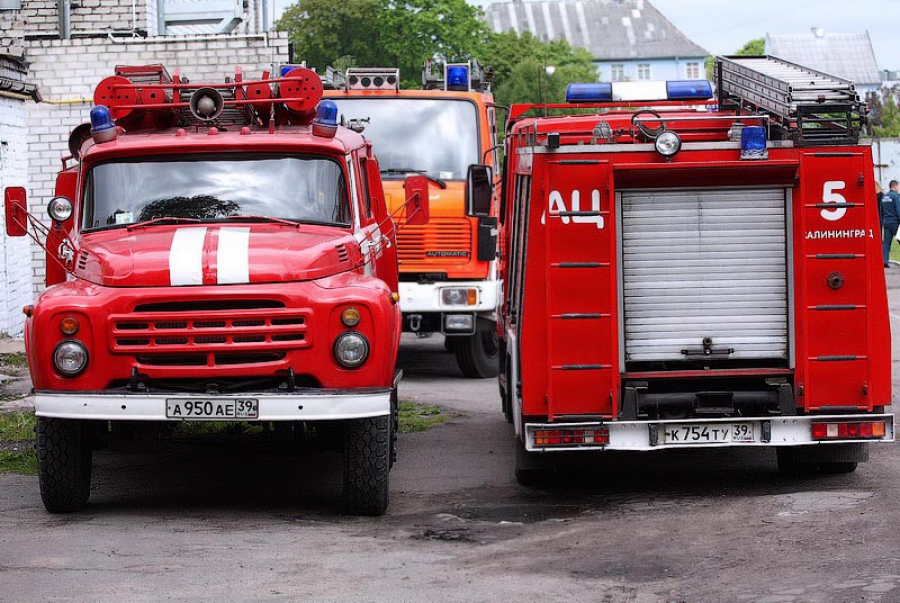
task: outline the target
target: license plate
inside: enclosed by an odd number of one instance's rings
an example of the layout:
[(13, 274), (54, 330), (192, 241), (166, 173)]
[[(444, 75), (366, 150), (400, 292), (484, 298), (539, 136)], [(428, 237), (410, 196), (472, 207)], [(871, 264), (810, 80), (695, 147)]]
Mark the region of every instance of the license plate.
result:
[(166, 417), (174, 419), (207, 420), (236, 420), (257, 419), (259, 415), (259, 403), (257, 399), (239, 398), (171, 398), (166, 400)]
[(716, 423), (714, 424), (672, 424), (664, 426), (664, 443), (669, 444), (712, 444), (750, 442), (755, 442), (753, 423)]

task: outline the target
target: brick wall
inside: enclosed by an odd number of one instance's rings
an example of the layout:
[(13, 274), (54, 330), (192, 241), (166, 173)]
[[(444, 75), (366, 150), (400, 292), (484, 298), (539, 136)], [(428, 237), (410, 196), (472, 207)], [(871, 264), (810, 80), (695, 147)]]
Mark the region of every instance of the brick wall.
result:
[[(0, 332), (15, 336), (21, 335), (24, 325), (24, 317), (20, 309), (32, 300), (32, 273), (28, 259), (30, 254), (29, 241), (26, 237), (12, 238), (5, 236), (5, 212), (0, 211), (0, 236), (2, 240), (0, 247)], [(24, 124), (27, 116), (27, 105), (23, 101), (0, 97), (0, 191), (9, 186), (27, 186), (27, 132)]]
[[(148, 14), (148, 4), (156, 0), (71, 0), (70, 21), (72, 35), (83, 35), (90, 32), (103, 31), (130, 31), (134, 29), (146, 29)], [(24, 24), (24, 36), (31, 37), (59, 35), (59, 13), (57, 0), (23, 0), (22, 9), (18, 12)]]
[[(54, 191), (55, 176), (61, 165), (60, 158), (68, 154), (67, 143), (69, 134), (74, 127), (88, 120), (94, 86), (103, 78), (112, 75), (116, 64), (138, 65), (152, 63), (164, 63), (171, 74), (176, 67), (193, 82), (224, 81), (225, 75), (233, 75), (235, 65), (241, 65), (246, 79), (258, 77), (262, 71), (272, 69), (272, 64), (288, 61), (286, 33), (272, 33), (267, 36), (233, 36), (128, 38), (122, 43), (114, 43), (108, 38), (88, 38), (31, 40), (27, 42), (26, 58), (30, 64), (29, 81), (37, 84), (46, 102), (28, 105), (28, 173), (32, 211), (48, 224), (45, 208)], [(44, 252), (34, 244), (32, 248), (32, 266), (35, 295), (42, 290), (45, 274)]]
[(2, 10), (0, 13), (0, 54), (6, 54), (17, 57), (21, 57), (24, 53), (24, 22), (22, 18), (22, 10)]

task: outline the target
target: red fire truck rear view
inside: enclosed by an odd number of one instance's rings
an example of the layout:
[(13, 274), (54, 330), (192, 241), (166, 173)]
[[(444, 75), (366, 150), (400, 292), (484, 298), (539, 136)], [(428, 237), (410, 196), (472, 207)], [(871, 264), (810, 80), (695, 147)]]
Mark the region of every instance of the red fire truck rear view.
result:
[[(90, 123), (75, 128), (48, 212), (54, 224), (45, 228), (28, 213), (24, 188), (5, 190), (8, 235), (31, 235), (47, 249), (47, 289), (26, 312), (26, 347), (35, 393), (41, 495), (49, 512), (68, 512), (84, 507), (90, 495), (92, 449), (148, 440), (171, 440), (179, 423), (194, 421), (252, 422), (292, 442), (327, 441), (344, 452), (343, 502), (348, 513), (381, 514), (388, 505), (388, 473), (393, 463), (397, 422), (396, 359), (401, 331), (394, 226), (387, 209), (376, 158), (360, 134), (338, 126), (336, 105), (323, 100), (320, 77), (308, 69), (285, 67), (279, 76), (244, 82), (240, 71), (223, 83), (193, 84), (157, 64), (143, 67), (120, 67), (97, 86)], [(427, 182), (418, 175), (407, 180), (407, 220), (415, 224), (427, 219)]]
[[(678, 448), (774, 447), (780, 472), (796, 475), (802, 471), (849, 472), (868, 457), (868, 443), (894, 440), (893, 418), (884, 408), (890, 404), (890, 332), (870, 147), (858, 142), (866, 113), (852, 83), (771, 57), (717, 59), (716, 93), (707, 81), (571, 84), (566, 105), (512, 107), (508, 126), (502, 214), (503, 298), (500, 384), (504, 410), (520, 441), (516, 475), (523, 484), (544, 477), (558, 451), (617, 450), (650, 451)], [(490, 193), (489, 169), (474, 170), (469, 181), (470, 204)]]

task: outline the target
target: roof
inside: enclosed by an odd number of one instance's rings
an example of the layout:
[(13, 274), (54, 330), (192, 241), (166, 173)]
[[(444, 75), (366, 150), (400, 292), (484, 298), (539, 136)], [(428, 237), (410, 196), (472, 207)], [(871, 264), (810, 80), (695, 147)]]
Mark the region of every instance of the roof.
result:
[(858, 33), (831, 33), (815, 27), (810, 33), (796, 34), (767, 34), (765, 53), (827, 73), (850, 80), (859, 85), (880, 85), (882, 80), (868, 32)]
[(487, 23), (494, 32), (505, 32), (513, 29), (517, 33), (528, 31), (540, 39), (565, 39), (574, 47), (583, 47), (590, 51), (596, 61), (644, 59), (705, 57), (710, 53), (691, 41), (646, 0), (574, 0), (520, 1), (495, 2), (484, 9)]

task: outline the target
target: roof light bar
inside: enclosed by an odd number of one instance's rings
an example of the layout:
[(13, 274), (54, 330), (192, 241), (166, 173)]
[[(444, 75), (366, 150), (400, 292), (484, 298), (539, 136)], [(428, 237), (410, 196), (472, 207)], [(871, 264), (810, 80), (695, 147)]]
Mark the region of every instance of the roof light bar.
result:
[(573, 83), (568, 86), (566, 96), (566, 101), (572, 103), (584, 103), (618, 101), (669, 101), (710, 100), (713, 95), (712, 85), (707, 80), (685, 80), (681, 81), (609, 82), (583, 83)]

